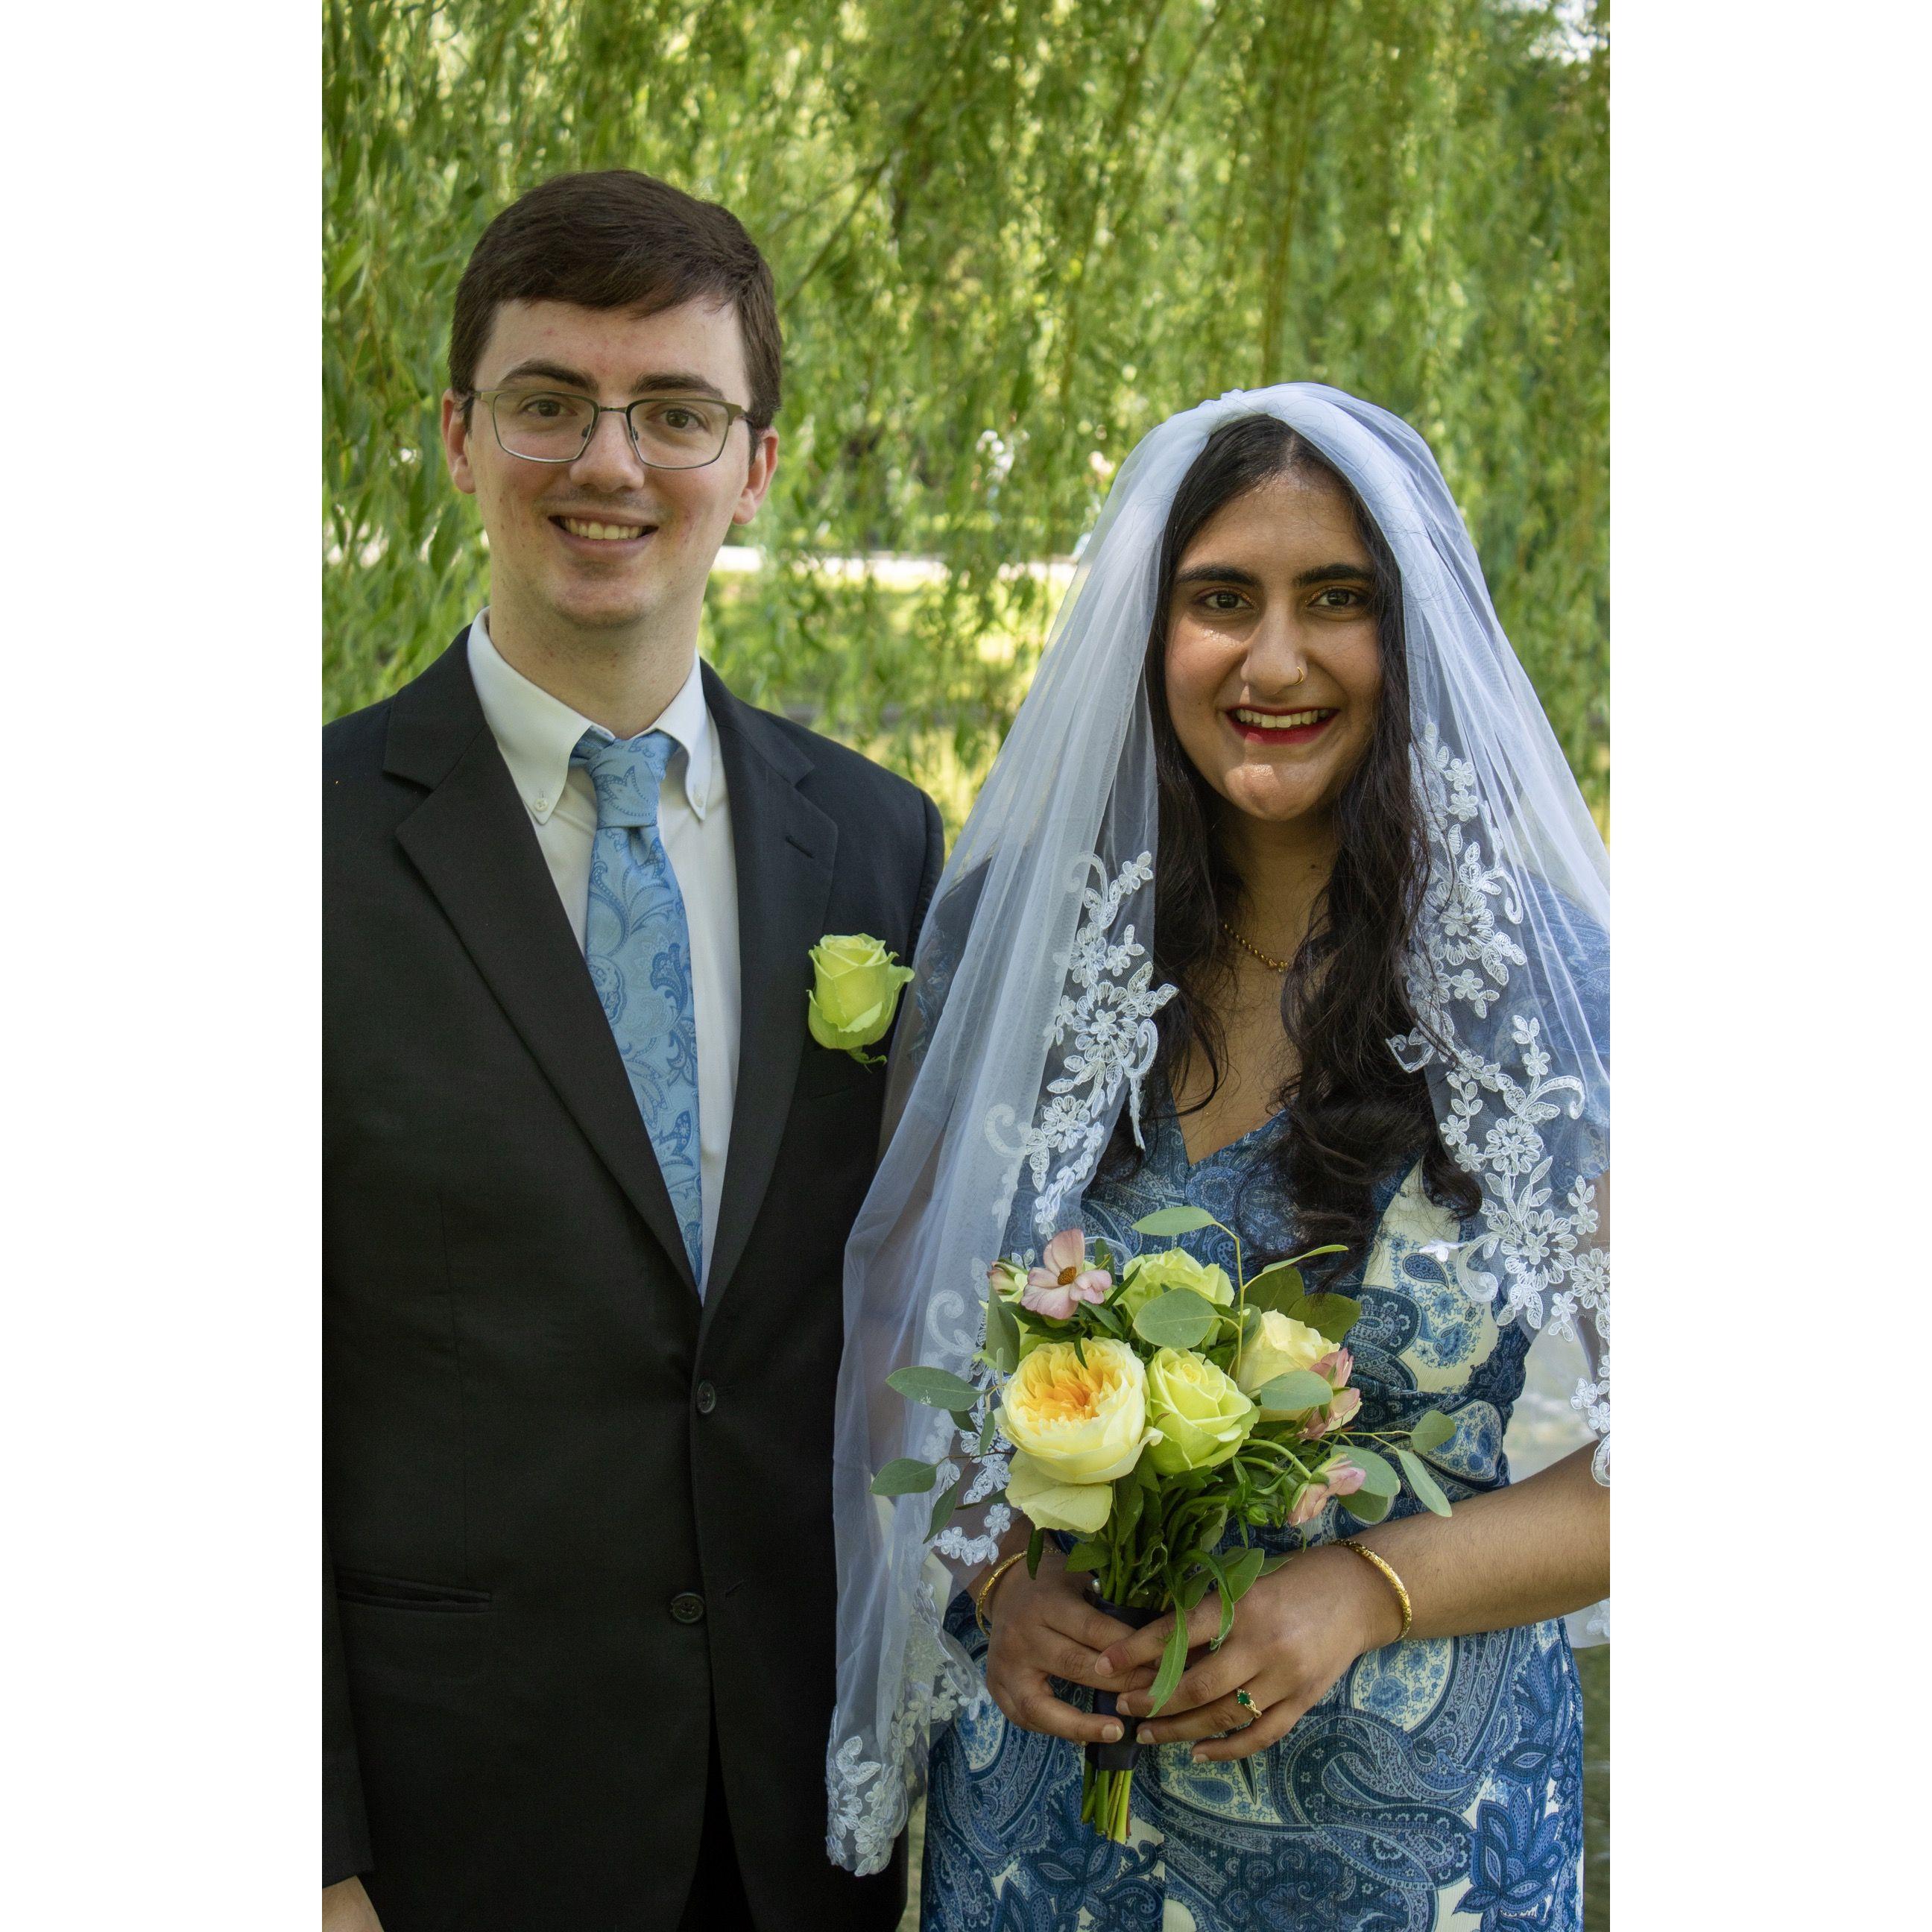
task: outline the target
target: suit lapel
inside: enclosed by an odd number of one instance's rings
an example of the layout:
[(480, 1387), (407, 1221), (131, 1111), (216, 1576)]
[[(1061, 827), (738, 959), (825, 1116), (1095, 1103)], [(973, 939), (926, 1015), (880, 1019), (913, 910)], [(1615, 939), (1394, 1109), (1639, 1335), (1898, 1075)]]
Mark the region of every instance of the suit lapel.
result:
[(397, 836), (517, 1031), (597, 1152), (657, 1238), (672, 1266), (695, 1296), (679, 1224), (614, 1039), (524, 806), (478, 702), (466, 663), (466, 632), (436, 664), (393, 700), (385, 769), (428, 788), (426, 797), (399, 825)]
[(806, 1034), (806, 996), (812, 980), (807, 953), (821, 936), (838, 838), (836, 823), (800, 794), (797, 782), (812, 768), (807, 757), (760, 714), (734, 699), (707, 665), (704, 674), (706, 700), (718, 734), (729, 792), (739, 910), (741, 1021), (739, 1068), (728, 1153), (702, 1321), (707, 1328), (744, 1248), (767, 1188), (790, 1106)]

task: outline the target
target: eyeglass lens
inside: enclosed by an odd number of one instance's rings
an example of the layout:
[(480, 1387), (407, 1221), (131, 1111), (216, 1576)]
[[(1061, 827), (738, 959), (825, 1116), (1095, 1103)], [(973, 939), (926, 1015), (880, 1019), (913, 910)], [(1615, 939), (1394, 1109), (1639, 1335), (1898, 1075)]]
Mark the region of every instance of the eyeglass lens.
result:
[[(496, 432), (506, 451), (537, 460), (574, 460), (586, 445), (596, 418), (596, 406), (587, 398), (561, 392), (500, 392), (491, 403)], [(640, 455), (646, 464), (664, 469), (701, 466), (716, 459), (722, 450), (730, 427), (730, 416), (723, 405), (704, 398), (646, 398), (632, 404), (628, 413)]]

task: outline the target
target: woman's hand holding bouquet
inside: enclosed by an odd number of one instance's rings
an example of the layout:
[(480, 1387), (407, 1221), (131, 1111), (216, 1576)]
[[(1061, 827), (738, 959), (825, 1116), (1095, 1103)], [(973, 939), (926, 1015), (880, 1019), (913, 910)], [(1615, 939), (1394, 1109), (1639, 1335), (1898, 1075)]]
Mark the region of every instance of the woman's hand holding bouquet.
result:
[[(1201, 1756), (1240, 1756), (1279, 1737), (1360, 1651), (1396, 1634), (1370, 1589), (1378, 1580), (1350, 1552), (1308, 1552), (1288, 1577), (1247, 1532), (1308, 1525), (1335, 1498), (1366, 1523), (1384, 1517), (1405, 1481), (1424, 1507), (1447, 1515), (1448, 1503), (1420, 1458), (1453, 1432), (1448, 1418), (1432, 1412), (1401, 1444), (1349, 1429), (1361, 1403), (1345, 1339), (1361, 1309), (1348, 1297), (1308, 1291), (1298, 1264), (1328, 1248), (1244, 1275), (1238, 1237), (1232, 1239), (1237, 1280), (1174, 1247), (1136, 1256), (1116, 1278), (1113, 1256), (1071, 1229), (1054, 1236), (1039, 1266), (1002, 1261), (992, 1269), (976, 1382), (928, 1366), (901, 1370), (887, 1379), (908, 1399), (950, 1410), (984, 1456), (1000, 1438), (1011, 1446), (1005, 1499), (1032, 1522), (1024, 1580), (1004, 1580), (987, 1682), (1014, 1721), (1088, 1744), (1085, 1816), (1112, 1838), (1125, 1838), (1134, 1744), (1111, 1742), (1116, 1694), (1133, 1720), (1148, 1742), (1230, 1736)], [(874, 1492), (890, 1496), (931, 1490), (938, 1466), (902, 1460), (879, 1473)], [(1220, 1224), (1199, 1209), (1176, 1207), (1134, 1224), (1143, 1236), (1176, 1237)], [(1056, 1676), (1100, 1693), (1092, 1716), (1052, 1697), (1046, 1679)], [(934, 1504), (928, 1534), (943, 1530), (959, 1491), (957, 1477)], [(1042, 1562), (1048, 1531), (1076, 1538), (1064, 1556)], [(1236, 1606), (1265, 1576), (1270, 1583), (1237, 1629)]]

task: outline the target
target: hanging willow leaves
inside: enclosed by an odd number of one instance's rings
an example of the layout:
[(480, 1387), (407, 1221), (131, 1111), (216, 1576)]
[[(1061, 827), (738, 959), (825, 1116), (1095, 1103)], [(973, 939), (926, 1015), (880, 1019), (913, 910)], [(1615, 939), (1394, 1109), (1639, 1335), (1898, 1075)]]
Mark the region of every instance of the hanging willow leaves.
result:
[[(733, 208), (773, 264), (787, 350), (780, 467), (739, 569), (713, 575), (702, 646), (736, 690), (881, 755), (931, 786), (955, 826), (1024, 694), (1071, 554), (1128, 449), (1166, 416), (1228, 388), (1301, 376), (1342, 386), (1393, 408), (1430, 439), (1478, 544), (1499, 612), (1592, 801), (1606, 791), (1608, 10), (1600, 0), (1136, 0), (1119, 7), (998, 0), (325, 0), (324, 271), (325, 710), (334, 716), (387, 694), (444, 647), (485, 596), (486, 560), (473, 508), (444, 475), (437, 422), (449, 308), (466, 255), (491, 214), (539, 178), (569, 169), (635, 166)], [(823, 566), (891, 553), (929, 560), (916, 572)]]

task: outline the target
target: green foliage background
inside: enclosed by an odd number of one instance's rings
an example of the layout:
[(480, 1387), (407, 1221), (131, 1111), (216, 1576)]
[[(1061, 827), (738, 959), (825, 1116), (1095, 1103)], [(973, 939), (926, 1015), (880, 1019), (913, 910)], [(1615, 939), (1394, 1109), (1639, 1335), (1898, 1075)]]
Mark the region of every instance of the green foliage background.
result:
[[(1500, 612), (1592, 803), (1606, 796), (1608, 10), (1584, 0), (326, 0), (325, 706), (331, 716), (378, 698), (425, 664), (483, 598), (486, 560), (472, 508), (448, 484), (436, 433), (448, 308), (467, 251), (493, 212), (532, 182), (566, 168), (634, 165), (734, 208), (773, 262), (788, 351), (780, 475), (757, 525), (765, 568), (713, 580), (704, 648), (736, 689), (883, 754), (936, 789), (954, 820), (1022, 697), (1058, 592), (1047, 578), (1000, 567), (1069, 554), (1132, 443), (1166, 414), (1228, 388), (1300, 376), (1334, 382), (1394, 408), (1432, 440), (1477, 540)], [(886, 551), (940, 559), (938, 580), (908, 591), (814, 562)]]

